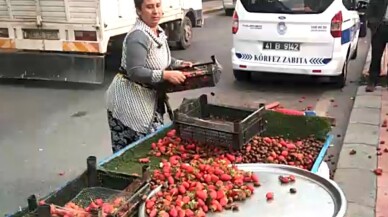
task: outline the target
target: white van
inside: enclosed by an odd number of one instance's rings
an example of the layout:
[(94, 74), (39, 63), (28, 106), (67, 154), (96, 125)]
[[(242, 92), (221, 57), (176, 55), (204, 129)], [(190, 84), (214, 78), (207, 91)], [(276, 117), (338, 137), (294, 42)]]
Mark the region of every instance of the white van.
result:
[(238, 81), (250, 79), (251, 73), (255, 71), (260, 72), (323, 76), (330, 76), (339, 87), (344, 87), (346, 80), (348, 61), (356, 58), (357, 54), (358, 37), (360, 25), (360, 19), (355, 5), (355, 0), (237, 0), (235, 11), (233, 15), (233, 24), (232, 28), (233, 36), (232, 60), (234, 76)]

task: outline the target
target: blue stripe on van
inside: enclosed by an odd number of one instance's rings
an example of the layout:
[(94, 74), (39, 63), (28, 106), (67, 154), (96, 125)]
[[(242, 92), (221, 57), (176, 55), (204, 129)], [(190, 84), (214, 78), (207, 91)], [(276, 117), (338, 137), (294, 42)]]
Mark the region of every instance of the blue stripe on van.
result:
[(359, 23), (357, 23), (347, 29), (343, 30), (342, 33), (341, 40), (341, 44), (345, 44), (350, 42), (353, 38), (354, 37), (355, 37), (356, 32), (359, 28)]

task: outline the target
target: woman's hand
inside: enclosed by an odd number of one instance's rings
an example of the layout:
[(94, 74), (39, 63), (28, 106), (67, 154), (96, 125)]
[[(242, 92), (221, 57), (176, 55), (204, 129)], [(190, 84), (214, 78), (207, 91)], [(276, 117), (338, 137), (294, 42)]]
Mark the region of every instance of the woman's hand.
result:
[(181, 66), (184, 67), (192, 67), (193, 65), (193, 63), (189, 61), (182, 61)]
[(185, 76), (181, 71), (175, 70), (167, 70), (163, 72), (163, 79), (170, 82), (171, 83), (175, 85), (181, 84), (185, 81), (186, 77)]

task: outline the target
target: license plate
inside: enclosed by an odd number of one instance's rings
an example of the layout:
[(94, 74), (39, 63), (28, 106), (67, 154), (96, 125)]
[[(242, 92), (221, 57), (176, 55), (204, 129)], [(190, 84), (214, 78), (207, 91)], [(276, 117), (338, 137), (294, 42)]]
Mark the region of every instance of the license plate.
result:
[(29, 29), (31, 30), (24, 30), (24, 38), (27, 39), (32, 39), (49, 40), (58, 40), (59, 38), (59, 31), (57, 30), (33, 30)]
[(264, 42), (263, 45), (263, 49), (266, 50), (277, 50), (294, 51), (300, 51), (300, 43), (282, 42)]

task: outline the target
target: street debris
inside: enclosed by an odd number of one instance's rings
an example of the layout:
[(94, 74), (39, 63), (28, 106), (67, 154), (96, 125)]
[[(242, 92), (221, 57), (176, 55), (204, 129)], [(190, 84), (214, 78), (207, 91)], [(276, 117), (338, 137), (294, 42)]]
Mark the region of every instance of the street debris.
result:
[(355, 155), (357, 153), (356, 150), (352, 149), (349, 153), (351, 155)]
[(297, 193), (297, 190), (294, 188), (290, 188), (290, 193), (293, 194)]
[(86, 115), (88, 113), (85, 111), (79, 111), (70, 116), (73, 117), (81, 117)]

